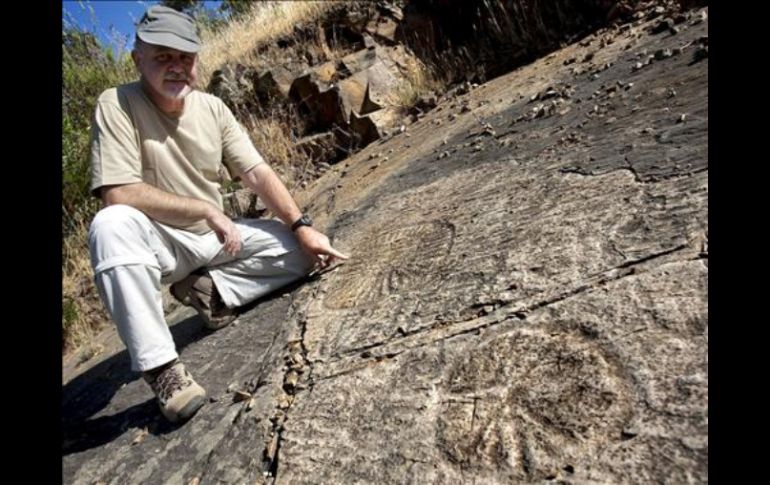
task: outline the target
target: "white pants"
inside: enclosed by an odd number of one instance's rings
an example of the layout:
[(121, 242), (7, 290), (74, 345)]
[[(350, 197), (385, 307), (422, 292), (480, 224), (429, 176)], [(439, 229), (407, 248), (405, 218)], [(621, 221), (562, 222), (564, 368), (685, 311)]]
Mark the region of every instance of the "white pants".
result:
[(118, 332), (130, 355), (132, 371), (146, 371), (164, 364), (178, 357), (172, 337), (164, 318), (160, 283), (175, 283), (200, 267), (207, 269), (225, 305), (230, 308), (241, 306), (309, 274), (313, 266), (313, 260), (302, 251), (293, 233), (282, 222), (275, 220), (243, 219), (234, 221), (242, 237), (242, 249), (234, 256), (225, 253), (214, 232), (201, 235), (173, 228), (150, 219), (141, 211), (125, 205), (114, 205), (102, 209), (95, 217), (89, 230), (89, 244), (96, 285), (107, 310), (117, 326)]

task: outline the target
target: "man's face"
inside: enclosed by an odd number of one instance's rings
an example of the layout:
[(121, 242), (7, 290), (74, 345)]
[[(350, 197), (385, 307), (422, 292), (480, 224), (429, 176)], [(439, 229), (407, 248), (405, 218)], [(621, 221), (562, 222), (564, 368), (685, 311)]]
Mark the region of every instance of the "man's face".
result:
[(197, 79), (196, 69), (197, 65), (197, 54), (189, 53), (166, 47), (143, 43), (133, 52), (133, 59), (138, 70), (154, 93), (169, 100), (181, 100), (191, 92)]

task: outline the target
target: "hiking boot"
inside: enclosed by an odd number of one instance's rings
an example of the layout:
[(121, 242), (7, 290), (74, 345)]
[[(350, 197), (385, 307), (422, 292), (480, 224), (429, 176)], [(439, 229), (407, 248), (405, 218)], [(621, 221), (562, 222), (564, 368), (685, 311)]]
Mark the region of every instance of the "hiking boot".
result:
[(143, 373), (144, 379), (151, 387), (157, 398), (161, 412), (170, 422), (178, 422), (185, 421), (194, 415), (205, 403), (206, 395), (205, 390), (197, 384), (181, 362), (175, 360), (157, 370)]
[(228, 325), (236, 319), (238, 315), (236, 310), (225, 306), (211, 278), (207, 273), (202, 274), (194, 273), (189, 275), (184, 279), (171, 285), (170, 292), (175, 299), (184, 305), (191, 306), (196, 309), (203, 320), (207, 329), (218, 330)]

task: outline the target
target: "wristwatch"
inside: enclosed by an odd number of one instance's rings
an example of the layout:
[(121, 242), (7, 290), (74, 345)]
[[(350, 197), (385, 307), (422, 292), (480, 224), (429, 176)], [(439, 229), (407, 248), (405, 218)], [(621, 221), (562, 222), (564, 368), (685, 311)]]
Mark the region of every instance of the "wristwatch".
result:
[(304, 214), (290, 226), (292, 231), (296, 231), (296, 229), (302, 226), (313, 226), (313, 221), (308, 215)]

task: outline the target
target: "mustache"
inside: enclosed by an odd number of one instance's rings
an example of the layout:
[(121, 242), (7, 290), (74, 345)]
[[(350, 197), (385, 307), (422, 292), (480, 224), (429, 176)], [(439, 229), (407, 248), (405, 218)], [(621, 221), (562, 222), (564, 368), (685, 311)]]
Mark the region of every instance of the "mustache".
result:
[(182, 74), (177, 75), (173, 74), (169, 74), (169, 75), (164, 76), (164, 80), (167, 81), (182, 81), (189, 82), (189, 76)]

